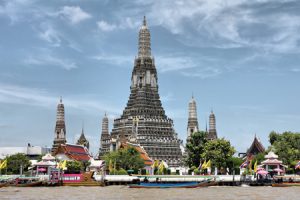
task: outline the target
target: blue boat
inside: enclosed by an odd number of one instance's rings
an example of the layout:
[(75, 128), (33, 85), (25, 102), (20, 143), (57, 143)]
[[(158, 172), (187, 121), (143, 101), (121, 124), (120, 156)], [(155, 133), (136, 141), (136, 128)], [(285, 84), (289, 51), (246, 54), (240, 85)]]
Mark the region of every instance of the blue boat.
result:
[(143, 182), (139, 184), (133, 184), (128, 186), (131, 188), (193, 188), (200, 187), (198, 186), (202, 184), (201, 183), (195, 182), (188, 182), (170, 183), (154, 182), (150, 182), (146, 183)]

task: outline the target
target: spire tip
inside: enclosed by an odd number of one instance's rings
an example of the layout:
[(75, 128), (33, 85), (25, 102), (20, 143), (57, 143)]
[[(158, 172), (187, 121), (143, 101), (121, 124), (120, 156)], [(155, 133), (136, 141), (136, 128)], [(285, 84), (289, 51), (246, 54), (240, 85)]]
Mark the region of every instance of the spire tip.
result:
[(84, 134), (84, 120), (82, 120), (82, 134)]
[(146, 26), (147, 26), (146, 20), (146, 16), (144, 15), (143, 21), (143, 25)]

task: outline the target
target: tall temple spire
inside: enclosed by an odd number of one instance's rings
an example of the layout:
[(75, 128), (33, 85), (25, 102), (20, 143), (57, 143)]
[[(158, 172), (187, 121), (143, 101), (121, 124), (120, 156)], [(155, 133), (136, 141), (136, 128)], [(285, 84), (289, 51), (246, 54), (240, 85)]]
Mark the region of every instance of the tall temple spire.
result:
[(81, 145), (87, 148), (88, 150), (89, 148), (89, 142), (86, 138), (84, 132), (84, 123), (82, 126), (82, 131), (80, 136), (76, 144), (79, 145)]
[(109, 133), (109, 121), (106, 113), (106, 111), (102, 121), (102, 134), (108, 135)]
[(100, 157), (104, 155), (104, 154), (109, 152), (110, 150), (110, 138), (111, 140), (109, 133), (109, 122), (106, 112), (105, 113), (105, 114), (102, 120), (102, 130), (101, 134), (100, 143), (99, 155)]
[(138, 50), (138, 57), (151, 57), (151, 47), (150, 36), (150, 32), (147, 26), (146, 18), (144, 15), (143, 24), (140, 29), (139, 33)]
[(52, 149), (52, 153), (54, 153), (60, 144), (65, 144), (66, 142), (66, 134), (65, 117), (64, 105), (62, 102), (62, 97), (60, 97), (60, 100), (58, 105), (57, 106), (56, 124), (55, 129), (55, 133), (54, 141)]
[(181, 142), (178, 138), (174, 128), (172, 119), (168, 118), (160, 100), (158, 84), (157, 72), (153, 57), (151, 56), (150, 33), (145, 16), (140, 30), (138, 41), (138, 55), (135, 59), (131, 80), (130, 95), (126, 106), (120, 118), (115, 119), (111, 135), (111, 148), (114, 149), (119, 138), (125, 139), (130, 142), (132, 140), (136, 138), (135, 142), (145, 149), (149, 156), (154, 160), (164, 160), (170, 167), (179, 166), (182, 160), (182, 153), (180, 147)]
[(209, 117), (209, 130), (208, 132), (207, 139), (212, 140), (217, 139), (216, 123), (215, 115), (214, 114), (212, 109), (211, 112), (211, 113)]
[(192, 97), (189, 103), (189, 113), (187, 129), (187, 139), (189, 139), (191, 135), (195, 132), (199, 131), (198, 121), (197, 116), (197, 111), (196, 102), (193, 95), (192, 96)]

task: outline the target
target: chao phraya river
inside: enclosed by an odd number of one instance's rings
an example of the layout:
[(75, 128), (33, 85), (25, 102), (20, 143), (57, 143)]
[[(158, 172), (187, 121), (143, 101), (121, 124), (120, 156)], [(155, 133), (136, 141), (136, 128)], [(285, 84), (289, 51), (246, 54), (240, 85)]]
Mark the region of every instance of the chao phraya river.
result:
[(129, 199), (156, 200), (166, 199), (170, 200), (181, 199), (225, 200), (293, 200), (298, 200), (300, 193), (300, 187), (279, 188), (265, 187), (214, 187), (202, 188), (180, 189), (132, 189), (125, 186), (111, 186), (107, 187), (50, 187), (28, 188), (18, 188), (14, 187), (0, 188), (0, 199), (3, 200), (11, 199), (18, 200), (20, 199), (25, 200), (59, 200), (68, 199), (72, 200), (83, 199), (91, 200), (95, 199), (99, 200), (102, 199), (107, 200), (116, 199), (125, 200)]

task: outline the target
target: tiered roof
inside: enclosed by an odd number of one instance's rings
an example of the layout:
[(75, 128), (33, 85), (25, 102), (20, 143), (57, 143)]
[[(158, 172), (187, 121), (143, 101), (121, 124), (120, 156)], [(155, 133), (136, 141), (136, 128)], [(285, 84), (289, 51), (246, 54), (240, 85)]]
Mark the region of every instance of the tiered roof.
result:
[(54, 157), (50, 154), (49, 153), (44, 156), (42, 158), (43, 161), (51, 161), (55, 160), (55, 157)]
[(58, 148), (56, 152), (55, 151), (55, 155), (62, 154), (66, 155), (69, 159), (79, 161), (88, 161), (92, 158), (89, 153), (87, 148), (81, 145), (65, 144), (61, 144)]
[(247, 155), (251, 154), (254, 155), (259, 154), (257, 153), (262, 153), (266, 150), (265, 149), (260, 141), (256, 136), (256, 134), (254, 138), (254, 139), (250, 147), (247, 151)]
[(86, 147), (88, 150), (89, 148), (89, 142), (86, 138), (84, 133), (84, 129), (82, 127), (82, 131), (80, 136), (77, 142), (77, 145), (82, 145)]
[(261, 162), (261, 163), (265, 165), (269, 165), (282, 164), (282, 161), (281, 161), (276, 158), (278, 158), (278, 154), (277, 156), (273, 151), (270, 151), (267, 155), (263, 156), (267, 159)]

